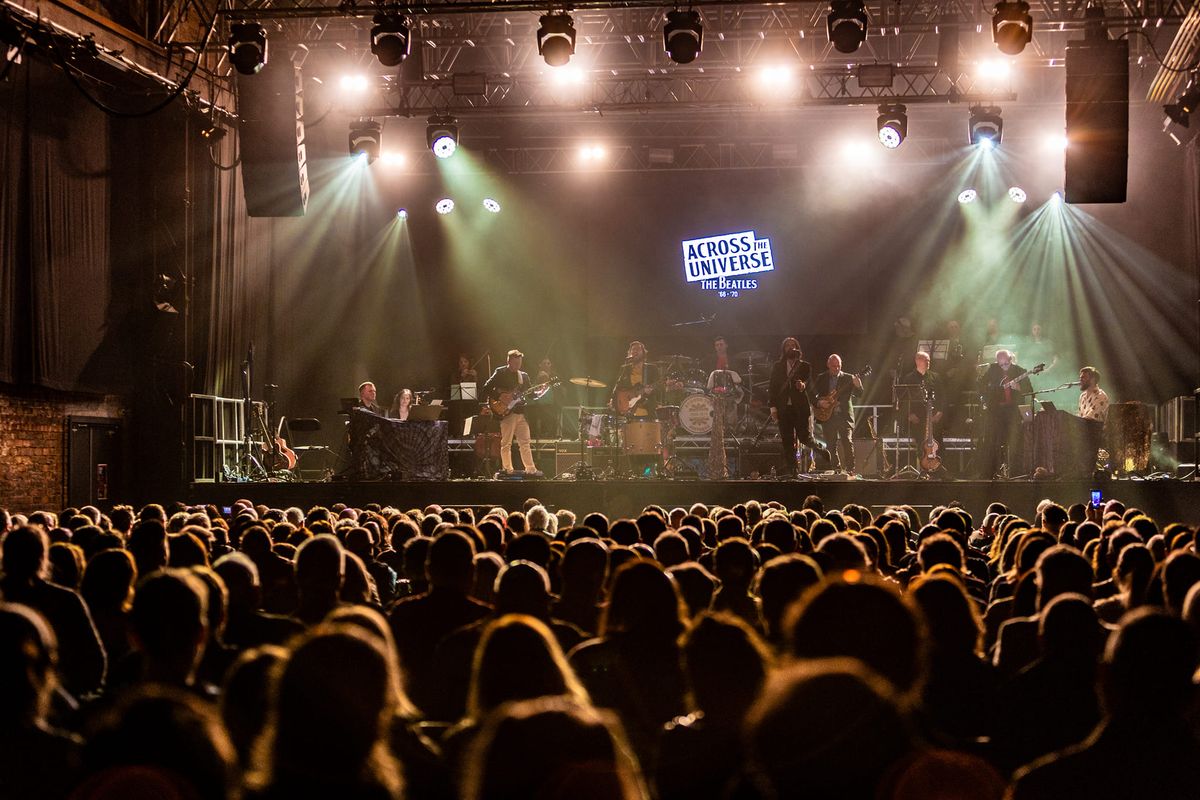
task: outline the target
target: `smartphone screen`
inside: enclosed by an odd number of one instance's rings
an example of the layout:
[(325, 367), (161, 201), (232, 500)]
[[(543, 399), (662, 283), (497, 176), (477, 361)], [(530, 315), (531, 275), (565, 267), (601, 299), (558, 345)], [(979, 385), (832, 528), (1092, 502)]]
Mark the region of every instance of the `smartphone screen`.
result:
[(1093, 506), (1097, 507), (1102, 504), (1102, 494), (1100, 490), (1091, 490), (1091, 502)]
[[(227, 516), (231, 514), (232, 508), (231, 506), (223, 506), (222, 513)], [(1098, 493), (1092, 492), (1094, 497), (1098, 495)]]

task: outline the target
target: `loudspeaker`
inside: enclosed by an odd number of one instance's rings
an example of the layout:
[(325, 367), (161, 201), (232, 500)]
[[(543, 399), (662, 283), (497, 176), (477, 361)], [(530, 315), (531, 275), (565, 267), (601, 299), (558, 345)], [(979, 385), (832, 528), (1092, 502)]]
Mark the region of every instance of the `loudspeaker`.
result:
[(302, 83), (299, 70), (287, 59), (271, 60), (257, 75), (238, 75), (239, 144), (244, 195), (249, 216), (260, 217), (302, 216), (305, 212), (309, 194), (303, 112)]
[(866, 476), (877, 476), (883, 473), (882, 441), (868, 438), (856, 439), (854, 441), (855, 455), (855, 473)]
[(1095, 39), (1068, 42), (1066, 54), (1066, 132), (1068, 143), (1065, 165), (1065, 200), (1069, 203), (1122, 203), (1126, 201), (1129, 113), (1128, 40)]

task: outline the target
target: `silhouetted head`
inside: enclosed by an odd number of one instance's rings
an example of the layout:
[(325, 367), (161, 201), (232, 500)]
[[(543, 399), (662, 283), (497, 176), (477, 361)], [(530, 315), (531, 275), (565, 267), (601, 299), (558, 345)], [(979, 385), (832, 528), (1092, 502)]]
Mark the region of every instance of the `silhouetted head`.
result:
[(604, 713), (562, 698), (546, 697), (504, 705), (491, 714), (469, 752), (461, 797), (465, 800), (517, 800), (525, 798), (543, 798), (547, 800), (640, 800), (646, 797), (635, 762), (614, 719)]

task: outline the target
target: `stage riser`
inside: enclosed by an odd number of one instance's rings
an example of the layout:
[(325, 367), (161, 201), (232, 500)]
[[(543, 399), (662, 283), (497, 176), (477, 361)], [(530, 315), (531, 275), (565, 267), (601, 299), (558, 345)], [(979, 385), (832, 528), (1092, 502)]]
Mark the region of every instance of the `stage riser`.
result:
[(1014, 512), (1031, 519), (1037, 503), (1046, 497), (1065, 505), (1088, 501), (1092, 488), (1145, 510), (1161, 522), (1180, 521), (1195, 524), (1200, 518), (1200, 483), (1188, 481), (1115, 481), (1099, 487), (1083, 482), (791, 481), (681, 481), (635, 480), (579, 481), (532, 480), (528, 481), (463, 481), (391, 483), (253, 483), (193, 484), (190, 499), (225, 506), (242, 497), (275, 507), (327, 505), (340, 501), (358, 507), (372, 502), (404, 508), (421, 507), (433, 503), (448, 505), (499, 506), (516, 510), (528, 497), (536, 497), (552, 509), (568, 508), (580, 513), (598, 510), (615, 517), (635, 514), (652, 502), (668, 507), (689, 505), (695, 502), (730, 505), (752, 499), (762, 501), (777, 500), (791, 507), (799, 507), (807, 495), (818, 494), (829, 508), (854, 501), (878, 510), (890, 504), (906, 503), (927, 508), (957, 500), (979, 520), (990, 501), (1002, 501)]

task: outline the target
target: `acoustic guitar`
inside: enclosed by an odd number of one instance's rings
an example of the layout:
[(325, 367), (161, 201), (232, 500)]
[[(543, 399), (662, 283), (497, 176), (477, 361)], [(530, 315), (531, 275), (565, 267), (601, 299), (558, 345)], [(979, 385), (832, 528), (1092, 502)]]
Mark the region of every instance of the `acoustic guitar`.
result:
[(488, 407), (495, 418), (502, 419), (511, 414), (516, 406), (523, 401), (540, 399), (552, 388), (562, 383), (560, 378), (553, 378), (546, 382), (521, 389), (501, 390), (496, 398), (488, 402)]
[[(822, 422), (828, 421), (838, 408), (840, 397), (840, 392), (852, 386), (852, 382), (840, 387), (836, 387), (830, 392), (817, 399), (813, 411), (815, 421)], [(854, 377), (858, 377), (860, 380), (871, 375), (873, 369), (869, 365)]]

